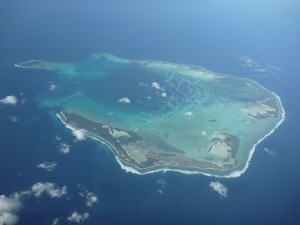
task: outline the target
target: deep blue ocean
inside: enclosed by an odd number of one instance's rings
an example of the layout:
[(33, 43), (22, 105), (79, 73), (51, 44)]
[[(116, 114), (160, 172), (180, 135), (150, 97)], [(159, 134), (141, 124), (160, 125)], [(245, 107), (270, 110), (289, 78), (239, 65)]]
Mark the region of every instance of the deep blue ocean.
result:
[[(66, 219), (73, 211), (88, 212), (90, 216), (83, 224), (173, 225), (190, 224), (216, 225), (236, 224), (289, 225), (300, 224), (300, 147), (299, 143), (300, 133), (300, 2), (296, 0), (277, 1), (271, 0), (236, 1), (198, 0), (178, 1), (98, 0), (0, 0), (0, 99), (10, 95), (16, 96), (20, 102), (14, 106), (0, 104), (0, 195), (10, 196), (14, 193), (30, 189), (36, 182), (52, 182), (60, 186), (67, 185), (68, 195), (57, 199), (44, 195), (40, 198), (29, 198), (22, 201), (23, 206), (17, 213), (20, 224), (52, 224), (54, 218), (62, 218), (59, 224), (74, 224)], [(75, 142), (72, 134), (47, 110), (42, 108), (32, 100), (36, 94), (46, 89), (58, 79), (52, 72), (34, 70), (21, 70), (12, 65), (31, 59), (41, 59), (60, 62), (80, 61), (97, 52), (107, 52), (122, 58), (162, 60), (177, 63), (198, 65), (219, 73), (234, 75), (253, 79), (280, 96), (286, 112), (286, 120), (273, 134), (258, 145), (249, 167), (243, 176), (228, 179), (209, 177), (202, 175), (186, 175), (174, 172), (158, 173), (141, 176), (125, 172), (120, 167), (107, 147), (90, 140)], [(99, 200), (92, 208), (86, 206), (83, 198), (78, 195), (81, 186), (96, 194)], [(211, 181), (218, 181), (228, 187), (228, 197), (221, 197), (208, 186)], [(57, 162), (56, 170), (49, 172), (36, 167), (43, 162)], [(61, 142), (70, 145), (70, 154), (63, 154), (58, 151)], [(163, 188), (159, 182), (162, 178), (167, 183)], [(271, 150), (275, 157), (267, 153), (264, 148)], [(11, 122), (12, 116), (19, 121)]]

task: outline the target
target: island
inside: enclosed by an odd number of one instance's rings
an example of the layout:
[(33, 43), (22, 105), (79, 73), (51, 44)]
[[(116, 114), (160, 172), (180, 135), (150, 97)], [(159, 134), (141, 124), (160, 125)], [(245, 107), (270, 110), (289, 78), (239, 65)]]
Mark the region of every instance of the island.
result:
[(253, 80), (211, 72), (203, 67), (150, 60), (130, 60), (116, 57), (109, 54), (100, 53), (93, 55), (84, 61), (73, 63), (62, 63), (39, 60), (32, 60), (14, 65), (20, 68), (37, 69), (52, 71), (56, 81), (55, 87), (39, 93), (35, 98), (45, 108), (55, 110), (57, 117), (67, 128), (74, 130), (84, 130), (89, 137), (107, 146), (111, 151), (122, 168), (133, 173), (144, 174), (161, 171), (178, 171), (184, 173), (198, 173), (215, 176), (226, 177), (235, 177), (241, 175), (247, 168), (255, 149), (256, 145), (272, 133), (285, 120), (285, 114), (279, 96), (263, 87)]

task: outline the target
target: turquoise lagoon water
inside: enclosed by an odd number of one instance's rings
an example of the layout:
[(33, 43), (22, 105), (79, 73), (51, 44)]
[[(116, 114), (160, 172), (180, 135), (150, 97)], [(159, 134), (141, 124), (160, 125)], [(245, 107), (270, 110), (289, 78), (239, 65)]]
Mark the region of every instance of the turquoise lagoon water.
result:
[[(157, 225), (179, 224), (198, 225), (251, 224), (293, 225), (299, 223), (300, 188), (299, 167), (300, 156), (299, 147), (299, 126), (300, 122), (299, 87), (300, 57), (299, 50), (299, 0), (277, 1), (270, 0), (260, 1), (124, 1), (114, 0), (110, 1), (32, 0), (0, 0), (0, 25), (1, 29), (0, 56), (0, 98), (14, 94), (20, 101), (14, 106), (0, 104), (0, 175), (1, 179), (0, 194), (8, 197), (17, 192), (27, 190), (38, 182), (52, 182), (59, 186), (67, 185), (68, 194), (59, 199), (54, 199), (44, 194), (41, 198), (24, 199), (20, 210), (14, 213), (19, 217), (19, 225), (53, 224), (53, 219), (60, 218), (60, 224), (75, 224), (66, 219), (74, 211), (81, 213), (88, 212), (90, 216), (83, 224), (132, 224)], [(71, 131), (64, 128), (60, 121), (36, 101), (37, 95), (47, 90), (52, 83), (58, 87), (64, 76), (45, 70), (26, 70), (17, 68), (12, 65), (31, 59), (42, 59), (55, 62), (73, 62), (77, 64), (95, 52), (107, 52), (129, 59), (152, 59), (184, 64), (201, 65), (213, 71), (252, 79), (280, 96), (286, 113), (286, 120), (276, 131), (257, 146), (249, 167), (243, 175), (232, 179), (225, 179), (200, 175), (188, 175), (175, 172), (161, 172), (139, 176), (122, 170), (109, 149), (104, 145), (93, 140), (75, 141)], [(79, 185), (96, 194), (100, 200), (91, 208), (85, 205), (85, 201), (79, 194)], [(219, 181), (228, 188), (228, 196), (223, 198), (209, 187), (210, 182)], [(50, 172), (37, 168), (38, 164), (49, 161), (58, 163), (56, 170)], [(70, 153), (65, 155), (58, 151), (62, 143), (70, 145)], [(248, 67), (241, 59), (243, 55), (253, 60), (255, 67)], [(159, 182), (163, 180), (167, 183), (163, 189)], [(273, 156), (269, 155), (264, 148), (274, 152)], [(12, 116), (18, 118), (17, 122), (10, 121)]]
[[(148, 60), (130, 60), (118, 58), (109, 54), (95, 54), (88, 59), (78, 63), (58, 63), (39, 61), (31, 61), (19, 64), (20, 67), (52, 70), (59, 79), (55, 86), (47, 91), (39, 94), (36, 99), (47, 107), (58, 108), (75, 113), (90, 120), (116, 128), (134, 131), (145, 140), (144, 147), (134, 147), (132, 151), (127, 147), (127, 151), (137, 163), (145, 159), (144, 153), (149, 150), (164, 154), (174, 154), (201, 161), (216, 163), (220, 165), (230, 165), (230, 169), (221, 170), (217, 168), (199, 169), (187, 166), (175, 167), (180, 170), (205, 173), (215, 175), (237, 176), (246, 169), (256, 144), (273, 131), (284, 120), (284, 112), (279, 97), (253, 81), (248, 79), (214, 73), (201, 67)], [(236, 157), (237, 166), (226, 150), (209, 151), (219, 133), (229, 133), (239, 138)], [(275, 113), (262, 119), (258, 119), (248, 115), (258, 108), (258, 113), (264, 114), (274, 110)], [(167, 165), (155, 169), (173, 169)], [(270, 101), (269, 106), (263, 104), (266, 100)]]

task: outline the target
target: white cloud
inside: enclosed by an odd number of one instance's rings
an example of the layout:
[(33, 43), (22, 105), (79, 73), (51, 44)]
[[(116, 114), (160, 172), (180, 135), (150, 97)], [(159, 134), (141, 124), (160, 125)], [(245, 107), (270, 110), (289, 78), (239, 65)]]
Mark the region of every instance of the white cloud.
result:
[(18, 216), (17, 214), (20, 209), (22, 206), (22, 204), (18, 198), (14, 197), (9, 198), (4, 195), (0, 195), (0, 225), (13, 225), (17, 223), (18, 221)]
[(118, 100), (118, 101), (122, 103), (130, 104), (130, 102), (131, 102), (129, 98), (125, 97)]
[(243, 66), (248, 67), (256, 67), (260, 65), (260, 63), (254, 60), (248, 56), (244, 55), (243, 54), (240, 58), (243, 64)]
[(55, 136), (55, 140), (60, 141), (62, 139), (59, 134), (56, 134)]
[(275, 157), (275, 152), (265, 147), (263, 150), (268, 154), (273, 157)]
[(161, 90), (162, 89), (159, 83), (155, 82), (154, 81), (151, 85), (152, 87), (158, 90)]
[(75, 137), (77, 141), (81, 141), (86, 139), (85, 135), (86, 131), (83, 129), (79, 129), (77, 130), (73, 130), (72, 133)]
[(167, 182), (163, 179), (159, 179), (158, 178), (157, 183), (160, 187), (160, 189), (165, 189), (167, 185)]
[(88, 194), (87, 199), (86, 205), (90, 207), (92, 207), (92, 205), (96, 203), (98, 201), (98, 197), (96, 196), (92, 193), (92, 195), (89, 195)]
[(242, 62), (242, 65), (245, 67), (251, 68), (254, 72), (261, 74), (269, 73), (273, 73), (273, 74), (282, 70), (282, 68), (274, 65), (265, 65), (265, 64), (255, 60), (248, 56), (244, 55), (243, 54), (240, 58)]
[(167, 97), (167, 96), (166, 92), (162, 92), (161, 96), (163, 97)]
[(185, 112), (184, 115), (186, 116), (190, 116), (188, 117), (193, 116), (193, 113), (191, 112)]
[(18, 102), (18, 100), (15, 96), (11, 95), (9, 96), (8, 96), (4, 98), (0, 99), (0, 102), (4, 104), (11, 105), (16, 105)]
[(152, 83), (151, 84), (152, 88), (159, 90), (159, 91), (156, 92), (158, 96), (159, 95), (163, 97), (167, 97), (167, 94), (164, 90), (160, 85), (158, 82), (154, 82)]
[(40, 182), (39, 182), (35, 184), (31, 187), (30, 194), (34, 195), (35, 197), (39, 197), (44, 193), (48, 194), (51, 198), (57, 198), (61, 197), (66, 194), (67, 194), (67, 188), (68, 187), (64, 186), (61, 188), (59, 188), (56, 184), (47, 182), (42, 183)]
[(203, 136), (207, 136), (207, 132), (206, 131), (202, 131), (201, 133)]
[(42, 163), (38, 165), (37, 164), (37, 168), (45, 169), (47, 171), (54, 171), (56, 169), (57, 165), (57, 163), (55, 162), (46, 162)]
[(79, 193), (79, 195), (85, 198), (86, 198), (86, 206), (92, 207), (94, 203), (95, 204), (98, 200), (98, 197), (93, 193), (86, 190), (84, 191)]
[(58, 151), (64, 154), (66, 154), (70, 153), (70, 145), (69, 145), (65, 143), (61, 143), (59, 147)]
[(157, 189), (157, 192), (162, 195), (163, 194), (163, 190), (159, 189)]
[[(17, 223), (19, 219), (18, 217), (18, 213), (21, 208), (22, 208), (22, 204), (21, 200), (28, 199), (28, 198), (33, 196), (38, 198), (42, 196), (43, 193), (47, 194), (52, 198), (57, 198), (61, 197), (66, 194), (67, 194), (67, 188), (68, 187), (64, 186), (61, 188), (57, 186), (57, 185), (53, 183), (46, 182), (42, 183), (41, 182), (34, 184), (31, 189), (19, 192), (14, 193), (9, 197), (4, 196), (6, 195), (0, 195), (0, 225), (13, 225)], [(53, 220), (53, 225), (58, 225), (60, 219), (58, 218)]]
[(145, 83), (139, 82), (139, 85), (143, 86), (148, 87), (149, 85)]
[(68, 193), (66, 185), (60, 188), (60, 187), (53, 183), (47, 182), (43, 182), (45, 183), (38, 182), (31, 187), (31, 189), (24, 191), (14, 193), (13, 196), (16, 198), (21, 199), (24, 197), (29, 197), (33, 196), (37, 198), (43, 196), (41, 195), (46, 194), (48, 195), (52, 198), (59, 198), (67, 194)]
[(51, 84), (49, 87), (49, 90), (55, 90), (56, 89), (56, 85), (55, 84)]
[(254, 69), (254, 71), (259, 73), (263, 73), (267, 72), (267, 69), (265, 68), (258, 68)]
[(7, 119), (9, 119), (9, 121), (14, 122), (18, 122), (19, 121), (19, 117), (17, 116), (11, 116)]
[(219, 196), (226, 197), (227, 197), (228, 193), (228, 188), (224, 185), (219, 182), (210, 182), (209, 186), (215, 191), (219, 193), (221, 195)]
[(71, 213), (71, 215), (67, 217), (68, 220), (72, 222), (78, 223), (78, 224), (83, 222), (87, 220), (89, 217), (89, 213), (85, 212), (86, 213), (81, 214), (75, 211)]
[(59, 225), (60, 223), (61, 218), (56, 218), (52, 220), (52, 225)]
[(160, 179), (158, 180), (157, 181), (158, 186), (159, 184), (159, 189), (158, 187), (157, 191), (159, 194), (163, 194), (165, 187), (166, 189), (167, 183), (164, 179)]
[(274, 71), (278, 71), (278, 72), (282, 70), (282, 68), (278, 66), (274, 65), (267, 65), (267, 68)]

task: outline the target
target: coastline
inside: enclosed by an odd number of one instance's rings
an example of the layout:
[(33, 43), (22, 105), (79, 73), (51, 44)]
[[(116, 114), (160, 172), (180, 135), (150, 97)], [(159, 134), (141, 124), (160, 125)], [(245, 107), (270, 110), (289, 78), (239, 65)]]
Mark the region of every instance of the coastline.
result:
[(19, 64), (14, 64), (14, 66), (18, 68), (33, 69), (42, 69), (53, 70), (53, 68), (46, 66), (33, 66), (35, 67), (31, 66), (24, 66), (23, 64), (29, 63), (32, 62), (41, 61), (41, 62), (44, 60), (29, 60)]
[(281, 102), (280, 97), (273, 92), (270, 92), (274, 95), (275, 95), (278, 102), (280, 106), (282, 112), (281, 116), (282, 116), (281, 120), (277, 123), (273, 129), (262, 138), (255, 144), (254, 144), (249, 153), (249, 155), (244, 168), (240, 171), (233, 172), (229, 175), (228, 176), (224, 176), (224, 178), (238, 177), (242, 175), (247, 169), (248, 168), (253, 155), (256, 149), (257, 145), (259, 145), (262, 141), (268, 137), (273, 133), (274, 133), (277, 128), (283, 123), (286, 117), (285, 116), (285, 111), (283, 107)]
[[(150, 171), (142, 172), (139, 171), (133, 167), (124, 164), (118, 157), (111, 149), (114, 146), (110, 146), (107, 142), (98, 138), (100, 137), (95, 137), (91, 134), (88, 132), (86, 132), (90, 135), (86, 135), (90, 138), (100, 142), (108, 147), (113, 153), (118, 164), (120, 165), (121, 169), (126, 170), (124, 171), (139, 175), (144, 175), (159, 172), (178, 172), (184, 174), (190, 175), (195, 174), (201, 174), (207, 176), (215, 177), (220, 178), (235, 178), (240, 176), (245, 173), (245, 172), (249, 166), (252, 158), (257, 146), (258, 145), (265, 139), (269, 136), (282, 124), (285, 119), (285, 111), (282, 105), (280, 97), (273, 92), (270, 91), (276, 98), (277, 101), (280, 106), (281, 112), (281, 119), (275, 126), (272, 130), (263, 137), (256, 143), (252, 147), (249, 152), (248, 158), (246, 162), (244, 167), (240, 170), (234, 171), (230, 173), (227, 175), (222, 175), (212, 174), (204, 172), (187, 170), (164, 168), (154, 169)], [(64, 125), (67, 128), (73, 131), (77, 130), (79, 128), (73, 127), (65, 122), (61, 116), (61, 115), (57, 113), (56, 115), (59, 119)], [(64, 116), (63, 112), (62, 115)]]
[[(193, 171), (174, 169), (167, 169), (169, 168), (161, 169), (157, 169), (145, 172), (144, 173), (140, 172), (132, 167), (124, 165), (118, 157), (114, 154), (116, 160), (122, 169), (126, 171), (126, 172), (130, 172), (139, 175), (144, 175), (159, 172), (165, 172), (172, 171), (179, 172), (185, 174), (202, 174), (208, 176), (214, 176), (214, 175), (197, 171)], [(72, 130), (70, 131), (75, 131), (79, 129), (72, 126), (67, 123), (62, 119), (60, 114), (57, 113), (56, 115), (66, 128)], [(113, 147), (111, 146), (104, 141), (100, 140), (100, 139), (95, 137), (92, 135), (88, 135), (88, 137), (96, 141), (98, 141), (105, 145), (109, 148)], [(88, 134), (90, 133), (88, 132), (87, 132)]]
[[(141, 175), (158, 172), (166, 172), (171, 171), (178, 172), (186, 174), (202, 174), (207, 176), (211, 176), (223, 178), (232, 178), (241, 176), (248, 168), (256, 148), (261, 142), (269, 136), (282, 124), (285, 119), (285, 111), (282, 105), (280, 97), (273, 92), (262, 86), (257, 82), (253, 80), (246, 78), (212, 72), (200, 66), (189, 65), (185, 64), (178, 64), (164, 61), (146, 60), (130, 60), (118, 57), (108, 53), (96, 53), (91, 56), (96, 57), (107, 57), (112, 59), (110, 60), (117, 59), (123, 61), (127, 63), (133, 62), (140, 63), (149, 63), (150, 66), (152, 62), (153, 63), (158, 64), (162, 64), (162, 70), (164, 65), (170, 65), (175, 67), (179, 70), (182, 69), (182, 71), (187, 70), (197, 70), (197, 69), (220, 76), (217, 78), (230, 77), (237, 78), (241, 80), (245, 80), (255, 85), (269, 93), (276, 99), (278, 106), (278, 115), (277, 119), (280, 119), (276, 124), (273, 129), (257, 141), (248, 152), (248, 156), (246, 161), (241, 165), (245, 165), (241, 169), (234, 171), (234, 168), (229, 170), (233, 171), (226, 175), (212, 174), (208, 172), (195, 171), (187, 169), (188, 170), (173, 168), (153, 168), (152, 171), (150, 166), (148, 171), (140, 172), (137, 167), (128, 165), (128, 163), (124, 162), (118, 157), (117, 150), (111, 150), (115, 156), (116, 159), (121, 168), (128, 172)], [(23, 64), (43, 60), (30, 60), (26, 62), (18, 64), (14, 64), (15, 67), (23, 68), (46, 69), (53, 70), (53, 68), (46, 66), (23, 66)], [(100, 137), (94, 135), (88, 132), (87, 131), (87, 136), (106, 145), (110, 149), (115, 147)], [(62, 113), (57, 113), (56, 115), (65, 126), (65, 127), (74, 131), (81, 128), (73, 127), (65, 122), (66, 118), (61, 117), (65, 115)], [(191, 76), (186, 74), (185, 74), (185, 76)]]

